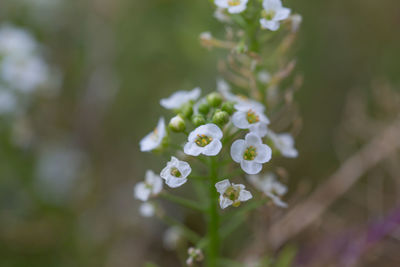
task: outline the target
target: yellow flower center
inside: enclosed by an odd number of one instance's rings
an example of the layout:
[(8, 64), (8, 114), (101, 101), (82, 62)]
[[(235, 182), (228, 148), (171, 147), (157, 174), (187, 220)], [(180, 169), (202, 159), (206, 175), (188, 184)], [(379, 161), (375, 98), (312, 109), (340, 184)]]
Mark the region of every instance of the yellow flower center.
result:
[(276, 13), (274, 10), (263, 10), (262, 13), (262, 17), (263, 17), (267, 20), (271, 20), (275, 17)]
[(175, 167), (171, 168), (170, 174), (175, 177), (180, 178), (182, 176), (180, 171)]
[(248, 146), (243, 155), (243, 159), (249, 161), (254, 160), (257, 155), (257, 151), (255, 147), (251, 146)]
[(252, 124), (256, 123), (260, 121), (259, 117), (253, 110), (249, 110), (247, 113), (247, 121), (251, 124)]
[(204, 135), (197, 135), (197, 137), (195, 141), (196, 144), (200, 147), (204, 147), (211, 143), (213, 139), (212, 137), (207, 136), (203, 134)]
[(240, 5), (241, 1), (239, 0), (228, 0), (228, 5), (231, 6), (236, 6)]

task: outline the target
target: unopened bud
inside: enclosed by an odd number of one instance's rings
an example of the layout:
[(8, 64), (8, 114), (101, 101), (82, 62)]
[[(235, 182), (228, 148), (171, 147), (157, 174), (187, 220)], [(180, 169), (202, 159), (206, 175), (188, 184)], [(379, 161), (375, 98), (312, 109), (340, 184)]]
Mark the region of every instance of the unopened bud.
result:
[(196, 116), (195, 114), (192, 118), (192, 123), (197, 127), (205, 124), (206, 123), (205, 118), (203, 115), (197, 114)]
[(230, 115), (232, 115), (234, 113), (235, 109), (234, 105), (236, 105), (232, 102), (224, 102), (222, 105), (221, 109), (226, 112)]
[(207, 95), (207, 102), (211, 105), (209, 106), (218, 107), (222, 102), (222, 98), (221, 94), (217, 93), (218, 92), (214, 92)]
[(214, 115), (212, 119), (215, 124), (222, 126), (229, 122), (229, 118), (230, 118), (229, 114), (225, 111), (219, 110), (217, 110)]
[(204, 115), (208, 114), (208, 113), (210, 109), (210, 104), (209, 106), (208, 102), (204, 102), (200, 104), (199, 103), (198, 109), (199, 113), (204, 114)]
[(184, 118), (188, 118), (188, 119), (192, 116), (193, 112), (193, 104), (190, 102), (189, 102), (185, 104), (181, 107), (179, 114), (180, 113)]
[(169, 125), (168, 125), (171, 130), (175, 132), (180, 132), (184, 131), (186, 127), (184, 119), (179, 115), (177, 115), (170, 120)]

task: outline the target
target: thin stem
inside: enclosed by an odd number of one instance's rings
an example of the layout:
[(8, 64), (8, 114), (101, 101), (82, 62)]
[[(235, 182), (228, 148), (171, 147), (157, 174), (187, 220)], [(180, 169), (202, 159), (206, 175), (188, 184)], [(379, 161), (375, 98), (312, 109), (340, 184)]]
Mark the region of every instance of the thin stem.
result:
[(204, 207), (199, 203), (195, 202), (195, 201), (184, 198), (174, 195), (170, 194), (166, 192), (163, 192), (160, 196), (167, 200), (175, 203), (187, 208), (192, 209), (196, 211), (204, 212), (206, 211)]
[(208, 249), (209, 247), (208, 256), (208, 267), (217, 267), (217, 260), (219, 256), (219, 231), (218, 233), (219, 225), (218, 200), (218, 194), (216, 190), (215, 185), (218, 180), (218, 164), (214, 158), (210, 157), (209, 163), (210, 165), (210, 182), (209, 186), (210, 202), (209, 209), (208, 232), (208, 238), (209, 242)]

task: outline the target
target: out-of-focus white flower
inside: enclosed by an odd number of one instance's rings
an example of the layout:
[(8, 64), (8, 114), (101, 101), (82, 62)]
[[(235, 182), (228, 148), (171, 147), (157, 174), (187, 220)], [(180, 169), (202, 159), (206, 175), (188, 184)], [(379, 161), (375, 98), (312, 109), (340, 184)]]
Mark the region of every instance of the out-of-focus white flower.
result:
[(162, 179), (152, 171), (148, 169), (145, 176), (145, 180), (142, 182), (137, 183), (134, 188), (134, 197), (142, 201), (147, 201), (151, 196), (155, 196), (161, 192), (162, 188)]
[(171, 227), (166, 230), (163, 236), (163, 244), (165, 248), (169, 250), (173, 250), (176, 249), (182, 236), (182, 233), (180, 228), (176, 227)]
[(272, 141), (276, 149), (278, 149), (283, 156), (289, 158), (295, 158), (298, 156), (298, 152), (296, 148), (294, 146), (294, 140), (292, 136), (288, 133), (284, 133), (278, 134), (275, 133), (270, 130), (268, 130), (267, 135)]
[(84, 166), (84, 154), (79, 150), (69, 145), (55, 143), (57, 144), (43, 145), (38, 156), (38, 161), (36, 167), (36, 188), (40, 191), (40, 195), (46, 199), (57, 203), (64, 202), (69, 197)]
[(215, 0), (215, 5), (216, 3), (217, 7), (227, 9), (229, 13), (234, 14), (243, 12), (246, 9), (248, 0)]
[(270, 31), (275, 31), (279, 29), (280, 25), (280, 21), (287, 19), (289, 17), (291, 10), (288, 8), (283, 7), (282, 4), (281, 0), (264, 0), (263, 2), (263, 6), (264, 10), (262, 12), (262, 18), (260, 19), (260, 23), (262, 28), (272, 30)]
[(262, 169), (262, 164), (268, 162), (271, 158), (272, 152), (270, 147), (262, 143), (261, 138), (257, 135), (253, 133), (246, 134), (245, 140), (241, 139), (237, 140), (232, 144), (231, 149), (231, 157), (235, 162), (240, 163), (241, 167), (246, 173), (251, 174), (255, 174), (259, 173)]
[(0, 76), (10, 87), (14, 88), (23, 92), (31, 92), (39, 87), (44, 85), (49, 79), (49, 72), (47, 64), (39, 57), (32, 55), (28, 56), (6, 56), (2, 62), (0, 72)]
[(227, 14), (225, 12), (225, 8), (221, 8), (219, 7), (215, 10), (214, 15), (214, 16), (218, 21), (226, 23), (230, 23), (231, 21), (231, 20)]
[(188, 141), (184, 147), (184, 153), (189, 155), (196, 156), (203, 154), (207, 156), (214, 156), (218, 154), (222, 148), (222, 144), (220, 140), (223, 136), (221, 129), (215, 124), (210, 123), (208, 124), (200, 126), (194, 130), (189, 134)]
[(166, 135), (166, 129), (165, 122), (164, 118), (161, 117), (154, 131), (145, 136), (140, 142), (140, 149), (142, 152), (151, 151), (155, 149), (160, 147), (163, 140)]
[(17, 100), (14, 94), (12, 93), (8, 90), (0, 87), (0, 114), (6, 114), (14, 112), (17, 108)]
[(292, 25), (292, 29), (291, 27), (292, 32), (297, 32), (299, 29), (303, 19), (301, 15), (299, 14), (295, 14), (290, 17), (290, 18)]
[(285, 195), (287, 192), (287, 187), (278, 181), (277, 182), (276, 176), (272, 173), (268, 173), (261, 177), (258, 175), (251, 175), (247, 176), (248, 179), (251, 184), (255, 187), (261, 191), (273, 201), (277, 206), (283, 207), (287, 207), (287, 204), (281, 200), (281, 197)]
[(258, 79), (261, 83), (266, 84), (271, 80), (271, 76), (270, 73), (264, 70), (265, 71), (260, 71), (257, 76)]
[(260, 137), (264, 137), (267, 133), (267, 126), (270, 122), (268, 118), (263, 114), (263, 111), (259, 110), (257, 106), (252, 105), (248, 104), (236, 104), (235, 107), (237, 111), (233, 114), (232, 118), (232, 122), (237, 128), (242, 129), (248, 129), (252, 132), (260, 136)]
[(32, 54), (37, 48), (37, 44), (31, 35), (26, 31), (8, 24), (6, 24), (0, 27), (0, 55), (5, 56), (16, 56), (21, 57)]
[(188, 176), (191, 172), (191, 168), (189, 164), (187, 162), (181, 161), (176, 158), (172, 156), (170, 161), (168, 162), (166, 167), (162, 170), (160, 176), (165, 180), (167, 185), (172, 188), (175, 188), (180, 186), (187, 182), (187, 178)]
[(145, 202), (141, 204), (139, 210), (140, 214), (144, 217), (150, 217), (154, 216), (155, 212), (155, 208), (153, 204), (148, 202)]
[(167, 109), (178, 109), (182, 107), (182, 105), (190, 101), (194, 101), (198, 99), (201, 93), (201, 89), (197, 87), (198, 88), (195, 88), (191, 91), (178, 91), (172, 94), (169, 98), (165, 98), (160, 100), (160, 105), (163, 107)]
[(235, 206), (233, 207), (238, 207), (241, 203), (242, 202), (246, 201), (252, 198), (252, 194), (249, 191), (245, 190), (245, 186), (241, 184), (236, 184), (232, 183), (231, 185), (230, 180), (226, 179), (215, 184), (217, 191), (220, 195), (219, 199), (220, 207), (223, 209), (231, 205)]
[(188, 266), (192, 266), (194, 262), (195, 261), (199, 262), (203, 260), (204, 258), (204, 256), (201, 250), (191, 247), (188, 250), (188, 254), (189, 256), (187, 260), (186, 259), (186, 263)]
[(203, 40), (208, 40), (208, 41), (212, 39), (213, 38), (211, 32), (207, 31), (208, 32), (202, 32), (200, 35), (200, 39)]

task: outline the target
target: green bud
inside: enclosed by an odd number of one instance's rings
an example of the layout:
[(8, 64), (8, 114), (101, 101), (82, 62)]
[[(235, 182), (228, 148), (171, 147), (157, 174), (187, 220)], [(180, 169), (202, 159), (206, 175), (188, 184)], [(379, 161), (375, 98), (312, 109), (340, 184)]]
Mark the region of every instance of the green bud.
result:
[(206, 122), (205, 117), (203, 115), (197, 114), (198, 115), (194, 115), (192, 118), (192, 121), (195, 126), (197, 127), (205, 124)]
[(214, 107), (218, 107), (222, 102), (222, 98), (221, 94), (217, 93), (218, 92), (215, 92), (211, 93), (206, 97), (207, 101), (210, 105)]
[(236, 105), (232, 102), (224, 102), (222, 105), (221, 109), (226, 112), (230, 115), (232, 115), (235, 111), (234, 105)]
[(186, 127), (184, 119), (179, 115), (177, 115), (170, 120), (169, 125), (168, 125), (171, 130), (175, 132), (182, 132), (184, 131)]
[(225, 111), (219, 110), (217, 110), (213, 116), (213, 118), (212, 119), (215, 124), (222, 126), (229, 122), (229, 118), (230, 118), (229, 114)]
[(200, 104), (199, 103), (198, 110), (200, 113), (205, 115), (208, 114), (209, 110), (210, 110), (210, 106), (209, 106), (208, 102), (204, 102)]
[(179, 113), (185, 118), (190, 118), (192, 116), (193, 112), (193, 104), (191, 102), (187, 102), (189, 103), (184, 104), (181, 108)]

